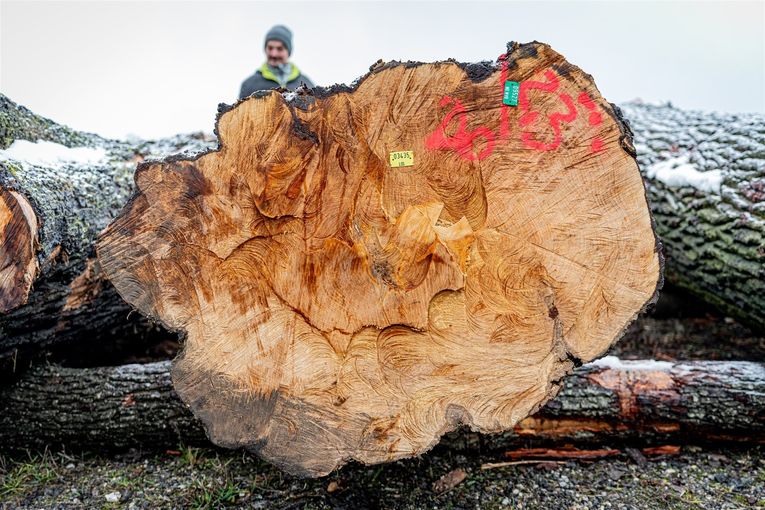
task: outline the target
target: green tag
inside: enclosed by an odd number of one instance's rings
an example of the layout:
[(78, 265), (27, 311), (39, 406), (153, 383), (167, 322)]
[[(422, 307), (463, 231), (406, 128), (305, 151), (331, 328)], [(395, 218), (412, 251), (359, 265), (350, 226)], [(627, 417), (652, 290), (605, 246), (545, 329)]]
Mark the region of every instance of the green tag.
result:
[(390, 166), (393, 167), (404, 167), (413, 166), (414, 162), (414, 156), (413, 151), (398, 151), (394, 152), (390, 152), (389, 156)]
[(507, 105), (514, 106), (518, 106), (519, 86), (519, 82), (511, 81), (506, 81), (504, 86), (503, 103)]

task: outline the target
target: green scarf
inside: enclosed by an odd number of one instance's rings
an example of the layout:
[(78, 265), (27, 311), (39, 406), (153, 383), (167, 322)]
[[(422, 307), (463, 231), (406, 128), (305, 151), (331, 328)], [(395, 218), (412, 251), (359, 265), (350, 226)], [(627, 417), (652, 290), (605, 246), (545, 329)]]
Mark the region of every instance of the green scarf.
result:
[(290, 73), (287, 77), (284, 83), (281, 83), (278, 78), (268, 67), (267, 63), (263, 63), (260, 69), (262, 76), (266, 79), (275, 82), (281, 86), (283, 86), (297, 78), (300, 74), (299, 70), (294, 64), (290, 63), (292, 69)]

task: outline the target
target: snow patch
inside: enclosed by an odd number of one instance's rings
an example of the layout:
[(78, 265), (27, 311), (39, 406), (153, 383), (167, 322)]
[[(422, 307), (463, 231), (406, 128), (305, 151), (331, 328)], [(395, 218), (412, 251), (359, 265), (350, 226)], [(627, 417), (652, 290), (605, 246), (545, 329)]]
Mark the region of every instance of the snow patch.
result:
[(611, 369), (624, 370), (670, 370), (674, 365), (673, 363), (665, 361), (647, 360), (637, 360), (633, 361), (629, 360), (622, 360), (615, 356), (606, 356), (587, 364), (590, 366), (602, 367)]
[(668, 159), (651, 165), (646, 168), (645, 173), (648, 178), (659, 180), (670, 187), (681, 187), (690, 186), (700, 190), (712, 193), (719, 193), (722, 181), (722, 171), (718, 169), (702, 172), (698, 171), (694, 165), (689, 162), (690, 158), (688, 153), (680, 156)]
[(674, 367), (674, 371), (683, 376), (694, 373), (695, 371), (700, 370), (707, 374), (713, 374), (721, 385), (730, 384), (741, 384), (742, 381), (754, 384), (761, 385), (765, 375), (765, 366), (759, 362), (736, 361), (706, 361), (702, 370), (693, 362), (679, 363)]
[(79, 147), (70, 148), (60, 144), (46, 141), (31, 142), (26, 140), (15, 140), (8, 149), (0, 150), (0, 160), (13, 160), (23, 164), (54, 167), (63, 164), (72, 164), (91, 165), (106, 162), (107, 154), (104, 148)]
[(647, 106), (662, 107), (671, 107), (672, 105), (669, 100), (645, 100), (638, 97), (631, 100), (627, 101), (627, 104), (643, 105)]
[(287, 92), (283, 93), (283, 98), (284, 96), (285, 101), (290, 102), (294, 100), (297, 96), (298, 94), (293, 91), (289, 91), (291, 92)]
[(105, 494), (105, 496), (104, 496), (107, 502), (112, 502), (112, 503), (121, 501), (120, 500), (121, 496), (120, 492), (115, 491)]

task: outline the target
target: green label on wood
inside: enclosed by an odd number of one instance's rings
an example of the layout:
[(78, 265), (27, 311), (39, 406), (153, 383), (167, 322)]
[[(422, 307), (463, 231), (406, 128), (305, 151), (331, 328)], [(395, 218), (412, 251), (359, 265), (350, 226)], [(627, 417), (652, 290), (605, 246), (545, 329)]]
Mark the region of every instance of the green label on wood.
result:
[(507, 105), (514, 106), (518, 106), (519, 86), (519, 82), (510, 81), (506, 81), (504, 86), (503, 103)]

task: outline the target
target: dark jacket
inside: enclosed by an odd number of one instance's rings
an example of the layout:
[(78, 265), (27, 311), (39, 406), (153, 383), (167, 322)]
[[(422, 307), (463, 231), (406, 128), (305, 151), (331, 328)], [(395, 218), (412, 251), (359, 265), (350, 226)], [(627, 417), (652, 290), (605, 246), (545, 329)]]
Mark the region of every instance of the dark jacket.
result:
[(282, 86), (289, 90), (294, 90), (304, 82), (309, 88), (314, 86), (312, 82), (304, 75), (299, 70), (294, 64), (291, 64), (292, 68), (290, 74), (287, 76), (285, 85), (281, 85), (276, 75), (269, 69), (265, 62), (255, 73), (243, 82), (240, 90), (239, 99), (247, 97), (257, 90), (268, 90)]

